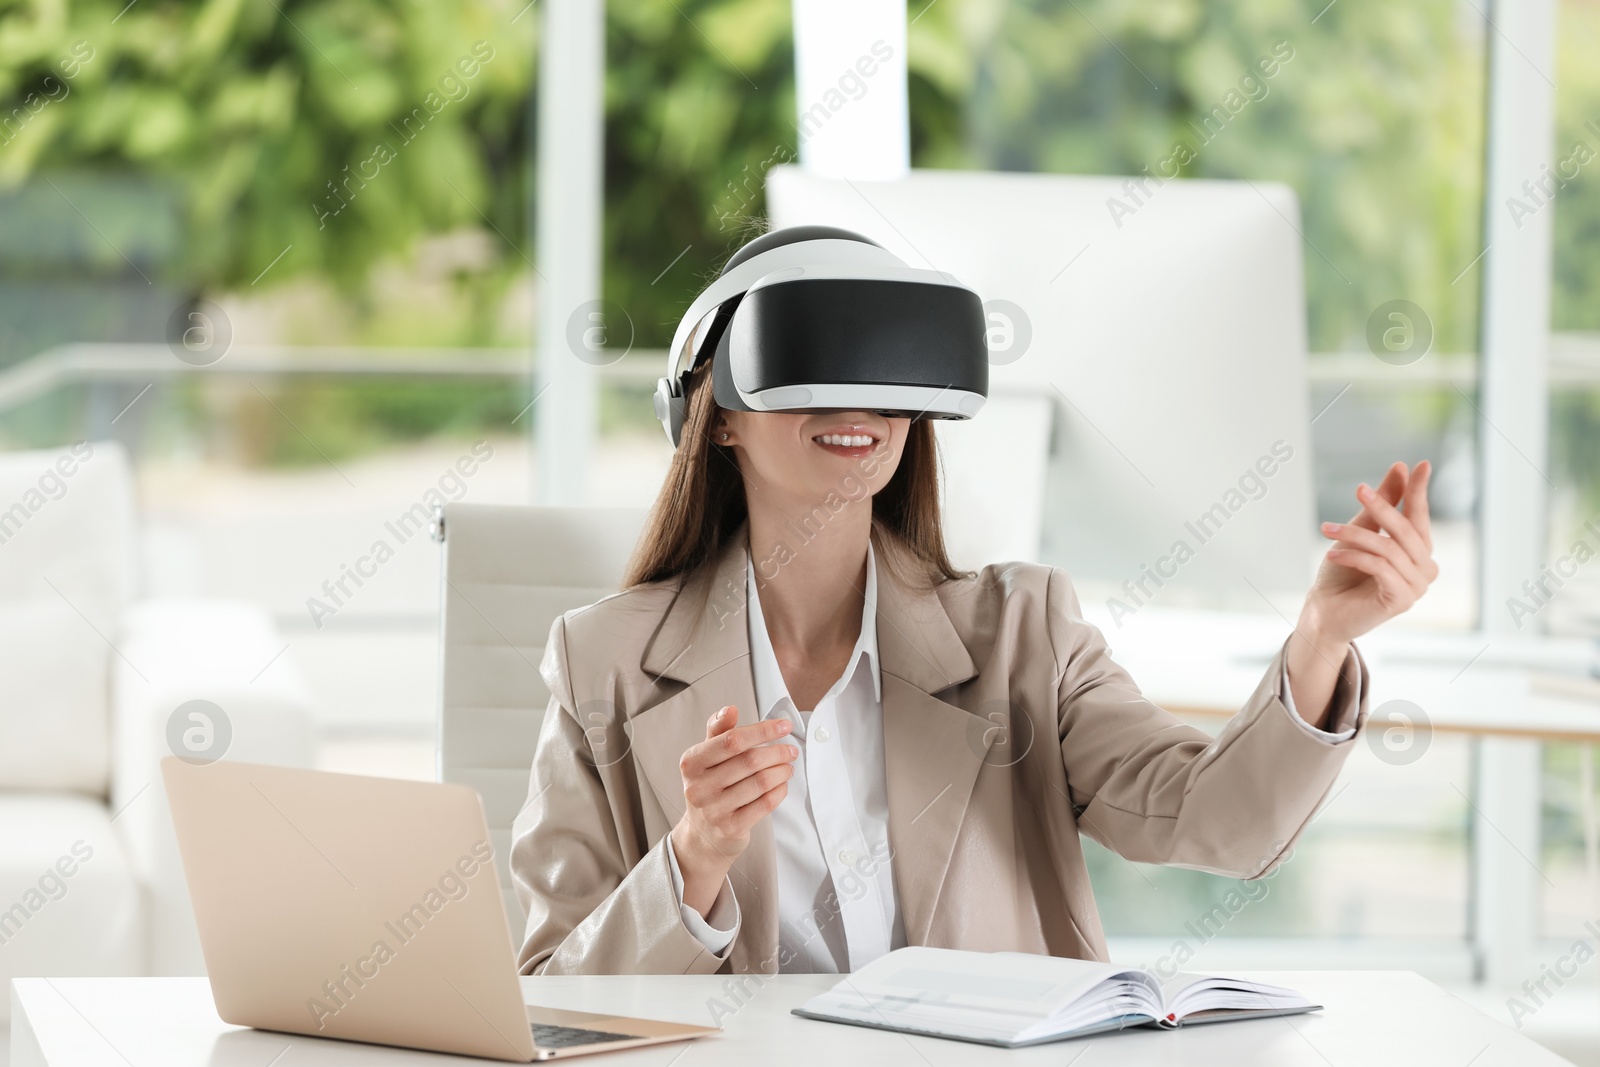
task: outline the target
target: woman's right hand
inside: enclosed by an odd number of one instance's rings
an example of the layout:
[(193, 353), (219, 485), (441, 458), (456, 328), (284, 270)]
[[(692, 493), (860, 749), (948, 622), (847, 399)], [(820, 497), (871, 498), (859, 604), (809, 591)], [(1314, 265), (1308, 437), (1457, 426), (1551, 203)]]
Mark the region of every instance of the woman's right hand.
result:
[(768, 744), (790, 733), (792, 723), (781, 718), (737, 727), (737, 709), (726, 705), (708, 719), (706, 739), (685, 751), (680, 760), (686, 806), (684, 814), (671, 832), (673, 851), (684, 881), (684, 902), (707, 917), (735, 859), (748, 845), (752, 827), (775, 809), (785, 796), (799, 748), (791, 744)]

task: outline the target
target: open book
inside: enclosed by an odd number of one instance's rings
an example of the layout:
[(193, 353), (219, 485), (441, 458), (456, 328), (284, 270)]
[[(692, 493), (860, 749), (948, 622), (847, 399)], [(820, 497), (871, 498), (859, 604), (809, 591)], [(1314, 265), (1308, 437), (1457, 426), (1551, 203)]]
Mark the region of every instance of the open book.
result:
[(1010, 1047), (1017, 1047), (1138, 1026), (1173, 1028), (1186, 1024), (1313, 1011), (1322, 1008), (1292, 990), (1247, 980), (1180, 973), (1164, 981), (1149, 971), (1098, 962), (1014, 952), (978, 952), (910, 946), (886, 954), (792, 1011), (804, 1017)]

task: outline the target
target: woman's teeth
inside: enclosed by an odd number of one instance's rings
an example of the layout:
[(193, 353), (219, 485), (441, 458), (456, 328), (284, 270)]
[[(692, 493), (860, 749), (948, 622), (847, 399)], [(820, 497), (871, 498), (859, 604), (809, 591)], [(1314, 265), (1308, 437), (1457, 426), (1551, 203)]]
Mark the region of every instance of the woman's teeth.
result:
[(874, 437), (862, 435), (827, 434), (815, 438), (819, 443), (845, 447), (865, 447), (874, 443)]

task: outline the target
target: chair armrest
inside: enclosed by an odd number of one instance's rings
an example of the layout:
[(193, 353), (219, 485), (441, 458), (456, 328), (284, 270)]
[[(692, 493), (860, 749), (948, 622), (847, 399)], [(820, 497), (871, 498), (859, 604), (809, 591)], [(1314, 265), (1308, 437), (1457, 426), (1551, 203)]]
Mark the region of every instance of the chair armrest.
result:
[(313, 733), (309, 694), (288, 646), (263, 610), (247, 603), (211, 600), (160, 600), (137, 603), (124, 616), (113, 657), (112, 702), (112, 809), (114, 821), (146, 893), (151, 919), (150, 962), (152, 975), (201, 974), (204, 968), (159, 767), (163, 756), (189, 753), (180, 743), (176, 753), (169, 741), (169, 723), (178, 707), (194, 699), (209, 701), (222, 711), (213, 724), (219, 738), (227, 734), (226, 758), (291, 766), (311, 766)]

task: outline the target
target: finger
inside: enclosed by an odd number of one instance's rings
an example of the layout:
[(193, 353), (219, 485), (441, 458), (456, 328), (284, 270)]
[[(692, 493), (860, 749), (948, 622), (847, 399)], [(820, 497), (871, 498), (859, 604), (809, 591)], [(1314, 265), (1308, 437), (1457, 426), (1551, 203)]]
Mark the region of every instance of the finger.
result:
[(706, 737), (708, 741), (734, 727), (737, 723), (737, 708), (731, 705), (720, 708), (708, 718)]
[(1403, 514), (1386, 498), (1379, 494), (1372, 494), (1368, 500), (1368, 511), (1419, 569), (1429, 558), (1429, 550), (1409, 518)]
[(792, 725), (788, 719), (771, 719), (736, 727), (700, 744), (702, 760), (701, 768), (710, 768), (759, 746), (767, 744), (790, 733)]
[(784, 782), (776, 786), (749, 803), (735, 810), (728, 818), (736, 833), (748, 831), (753, 825), (768, 815), (779, 806), (787, 794), (788, 783)]
[(1389, 595), (1394, 602), (1400, 605), (1400, 610), (1406, 610), (1416, 598), (1412, 591), (1394, 568), (1386, 559), (1358, 549), (1332, 549), (1328, 555), (1336, 562), (1371, 575)]
[(799, 755), (799, 748), (790, 744), (769, 744), (757, 746), (710, 768), (701, 774), (699, 781), (715, 790), (724, 790), (770, 767), (781, 765), (792, 765)]
[(1323, 532), (1328, 536), (1337, 538), (1336, 548), (1357, 548), (1386, 558), (1418, 596), (1432, 580), (1424, 574), (1420, 564), (1409, 557), (1394, 538), (1350, 525), (1326, 523)]
[(707, 810), (708, 814), (718, 818), (730, 815), (781, 785), (785, 785), (793, 775), (793, 764), (785, 764), (778, 766), (770, 766), (739, 781), (723, 791)]
[(794, 745), (774, 745), (759, 746), (708, 768), (687, 770), (684, 774), (684, 798), (689, 805), (704, 812), (726, 811), (748, 801), (755, 794), (751, 794), (731, 805), (722, 799), (725, 792), (775, 767), (792, 767), (800, 751)]
[(686, 777), (696, 773), (715, 762), (714, 753), (716, 739), (725, 735), (737, 727), (737, 707), (732, 705), (720, 708), (707, 719), (707, 739), (690, 747), (680, 756), (680, 769)]
[(707, 739), (688, 748), (680, 757), (680, 771), (687, 777), (710, 765), (712, 742), (736, 727), (737, 719), (737, 708), (731, 705), (720, 708), (709, 717), (707, 723)]
[[(1397, 462), (1390, 467), (1377, 487), (1378, 496), (1394, 504), (1400, 500), (1407, 481), (1407, 474), (1404, 462)], [(1371, 507), (1363, 502), (1363, 506), (1351, 520), (1350, 524), (1374, 530), (1380, 528), (1372, 513)]]
[(1407, 493), (1404, 511), (1418, 531), (1431, 553), (1433, 547), (1431, 537), (1431, 517), (1427, 494), (1433, 469), (1430, 460), (1424, 459), (1413, 470), (1413, 475)]

